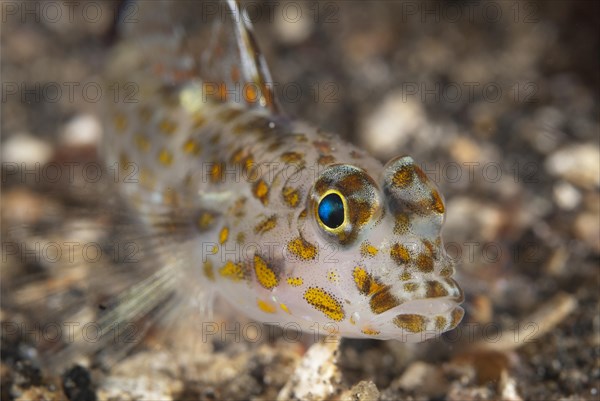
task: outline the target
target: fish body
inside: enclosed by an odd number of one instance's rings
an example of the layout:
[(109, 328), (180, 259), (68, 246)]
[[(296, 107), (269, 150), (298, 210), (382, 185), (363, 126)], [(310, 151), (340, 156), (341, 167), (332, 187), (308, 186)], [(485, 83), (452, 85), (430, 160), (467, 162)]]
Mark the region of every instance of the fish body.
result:
[[(135, 81), (139, 88), (139, 102), (112, 104), (106, 119), (106, 160), (120, 170), (119, 190), (150, 235), (160, 226), (161, 233), (183, 233), (176, 247), (155, 253), (154, 262), (164, 265), (166, 274), (182, 273), (181, 282), (196, 281), (206, 292), (217, 295), (248, 316), (262, 322), (350, 337), (421, 341), (456, 327), (462, 318), (462, 292), (452, 277), (454, 269), (440, 236), (445, 210), (444, 202), (435, 185), (409, 156), (398, 157), (384, 164), (357, 147), (301, 121), (290, 119), (281, 113), (267, 85), (269, 74), (257, 50), (248, 22), (234, 20), (230, 38), (234, 46), (218, 46), (217, 50), (236, 53), (223, 58), (216, 80), (192, 58), (180, 55), (167, 59), (153, 49), (159, 43), (170, 51), (181, 48), (181, 34), (168, 35), (157, 41), (144, 40), (144, 46), (127, 44), (120, 50), (129, 60), (110, 78), (122, 82)], [(234, 16), (242, 12), (238, 3), (228, 2)]]

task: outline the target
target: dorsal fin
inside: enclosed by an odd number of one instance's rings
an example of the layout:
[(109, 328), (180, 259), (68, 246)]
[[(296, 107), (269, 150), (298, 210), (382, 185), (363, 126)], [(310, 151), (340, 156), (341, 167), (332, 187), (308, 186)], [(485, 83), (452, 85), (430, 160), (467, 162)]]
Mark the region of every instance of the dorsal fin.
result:
[(134, 40), (139, 48), (143, 48), (148, 66), (152, 66), (166, 83), (179, 84), (191, 79), (198, 79), (203, 82), (205, 90), (212, 98), (245, 104), (250, 107), (264, 108), (274, 113), (279, 113), (279, 108), (274, 96), (274, 87), (268, 67), (254, 37), (251, 21), (239, 1), (231, 0), (224, 0), (220, 2), (185, 2), (184, 6), (175, 2), (161, 0), (149, 2), (131, 1), (121, 12), (120, 32), (128, 39)]
[[(208, 51), (203, 54), (202, 61), (202, 72), (210, 79), (223, 84), (242, 101), (253, 106), (263, 107), (277, 113), (279, 109), (274, 97), (273, 84), (269, 70), (265, 60), (259, 49), (254, 36), (251, 22), (246, 12), (237, 0), (226, 0), (230, 12), (225, 14), (217, 21)], [(229, 27), (233, 27), (233, 33)]]

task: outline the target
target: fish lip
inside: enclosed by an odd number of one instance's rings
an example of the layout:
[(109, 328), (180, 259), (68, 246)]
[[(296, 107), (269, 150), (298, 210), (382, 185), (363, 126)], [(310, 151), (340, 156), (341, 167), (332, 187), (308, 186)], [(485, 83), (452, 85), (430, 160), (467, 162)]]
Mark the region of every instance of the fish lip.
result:
[(461, 287), (460, 287), (455, 279), (451, 277), (448, 277), (444, 279), (447, 282), (451, 285), (452, 289), (451, 294), (445, 297), (445, 298), (449, 298), (453, 299), (459, 304), (461, 304), (464, 300), (464, 293)]
[(464, 300), (464, 293), (462, 289), (454, 279), (450, 277), (443, 278), (451, 286), (448, 295), (436, 297), (427, 297), (412, 299), (402, 299), (402, 296), (398, 296), (400, 304), (381, 313), (372, 318), (371, 324), (375, 326), (391, 320), (400, 315), (405, 315), (412, 314), (425, 316), (429, 318), (441, 315), (450, 315), (454, 309), (459, 308)]
[(427, 316), (431, 317), (432, 316), (450, 314), (454, 309), (460, 305), (461, 295), (457, 296), (450, 296), (435, 298), (424, 298), (407, 301), (378, 315), (375, 321), (387, 321), (399, 315), (412, 314)]
[(460, 304), (460, 296), (447, 296), (445, 297), (416, 299), (408, 301), (398, 306), (398, 310), (402, 310), (403, 314), (407, 314), (412, 313), (431, 316), (432, 315), (436, 315), (448, 313)]

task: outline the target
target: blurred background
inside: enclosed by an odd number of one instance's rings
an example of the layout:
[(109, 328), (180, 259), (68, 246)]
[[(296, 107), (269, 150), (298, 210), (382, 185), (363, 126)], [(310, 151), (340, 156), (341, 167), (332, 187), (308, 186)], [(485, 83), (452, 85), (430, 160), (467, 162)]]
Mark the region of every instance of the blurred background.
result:
[[(600, 253), (600, 142), (599, 118), (600, 50), (600, 6), (592, 1), (424, 1), (252, 1), (242, 2), (254, 24), (258, 41), (270, 68), (285, 113), (336, 133), (385, 160), (399, 154), (410, 154), (440, 187), (447, 201), (447, 219), (444, 233), (447, 249), (458, 265), (458, 279), (466, 293), (466, 316), (459, 335), (411, 347), (395, 342), (344, 340), (337, 365), (336, 393), (361, 399), (599, 399), (600, 383), (599, 257)], [(25, 322), (36, 314), (11, 308), (10, 295), (26, 274), (42, 269), (13, 244), (58, 240), (52, 229), (69, 227), (78, 209), (95, 210), (99, 190), (54, 179), (53, 172), (43, 167), (58, 161), (94, 161), (102, 135), (101, 102), (131, 95), (126, 88), (102, 86), (102, 76), (112, 47), (120, 40), (115, 24), (122, 2), (25, 2), (4, 0), (2, 6), (1, 42), (2, 98), (0, 117), (2, 169), (1, 215), (2, 219), (2, 399), (251, 399), (273, 399), (289, 380), (306, 347), (278, 340), (255, 342), (216, 340), (199, 348), (203, 351), (181, 359), (153, 351), (153, 345), (123, 361), (111, 372), (96, 372), (83, 362), (56, 382), (44, 377), (35, 363), (35, 338), (10, 324)], [(135, 7), (124, 8), (135, 15)]]

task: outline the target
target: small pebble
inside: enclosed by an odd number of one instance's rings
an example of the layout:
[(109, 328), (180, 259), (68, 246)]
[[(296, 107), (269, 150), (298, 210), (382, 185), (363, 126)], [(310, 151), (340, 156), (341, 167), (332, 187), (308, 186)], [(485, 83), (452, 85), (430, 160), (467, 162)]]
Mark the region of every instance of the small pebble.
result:
[(49, 161), (53, 153), (52, 146), (45, 141), (37, 137), (32, 136), (27, 133), (19, 133), (10, 137), (3, 143), (2, 152), (2, 157), (3, 163), (15, 163), (26, 166), (30, 168), (37, 163), (43, 165)]
[(383, 158), (388, 158), (397, 153), (397, 149), (401, 149), (411, 138), (418, 135), (425, 121), (425, 114), (422, 105), (419, 101), (413, 99), (400, 92), (396, 92), (388, 96), (378, 108), (366, 119), (365, 134), (362, 140), (367, 141), (366, 146), (377, 155)]
[[(276, 32), (278, 40), (288, 45), (292, 45), (300, 43), (307, 39), (311, 34), (313, 30), (313, 24), (312, 19), (307, 16), (309, 11), (304, 7), (302, 2), (298, 3), (293, 3), (286, 7), (278, 9), (275, 14), (276, 18), (273, 27)], [(252, 18), (251, 14), (248, 18)]]
[(356, 384), (350, 389), (343, 393), (340, 397), (340, 401), (375, 401), (379, 399), (380, 394), (378, 389), (376, 385), (371, 381), (361, 381)]
[(585, 212), (578, 215), (574, 224), (574, 231), (576, 236), (584, 242), (596, 252), (600, 252), (600, 217), (599, 213)]
[(590, 143), (586, 144), (577, 144), (562, 148), (551, 155), (546, 161), (545, 168), (551, 175), (560, 177), (574, 184), (587, 189), (598, 188), (600, 185), (600, 150), (596, 144)]
[(60, 136), (61, 143), (68, 146), (85, 146), (87, 145), (96, 146), (100, 144), (102, 133), (102, 127), (100, 122), (97, 117), (89, 114), (80, 114), (69, 121), (64, 128)]
[(569, 183), (564, 181), (561, 181), (554, 185), (553, 190), (554, 199), (557, 204), (561, 209), (569, 211), (574, 209), (580, 204), (582, 196), (578, 189)]
[(522, 397), (518, 394), (517, 387), (517, 383), (515, 378), (509, 376), (509, 375), (505, 370), (501, 377), (499, 388), (499, 392), (503, 401), (522, 401)]
[(392, 386), (403, 390), (415, 392), (432, 397), (440, 396), (446, 392), (448, 384), (439, 366), (432, 365), (421, 361), (417, 361), (409, 365), (402, 375)]
[(280, 400), (289, 400), (290, 398), (304, 400), (320, 400), (328, 398), (335, 393), (342, 377), (337, 365), (337, 361), (339, 346), (339, 339), (333, 338), (327, 338), (322, 341), (311, 346), (306, 353), (299, 365), (291, 376), (289, 380), (279, 393), (277, 399)]

